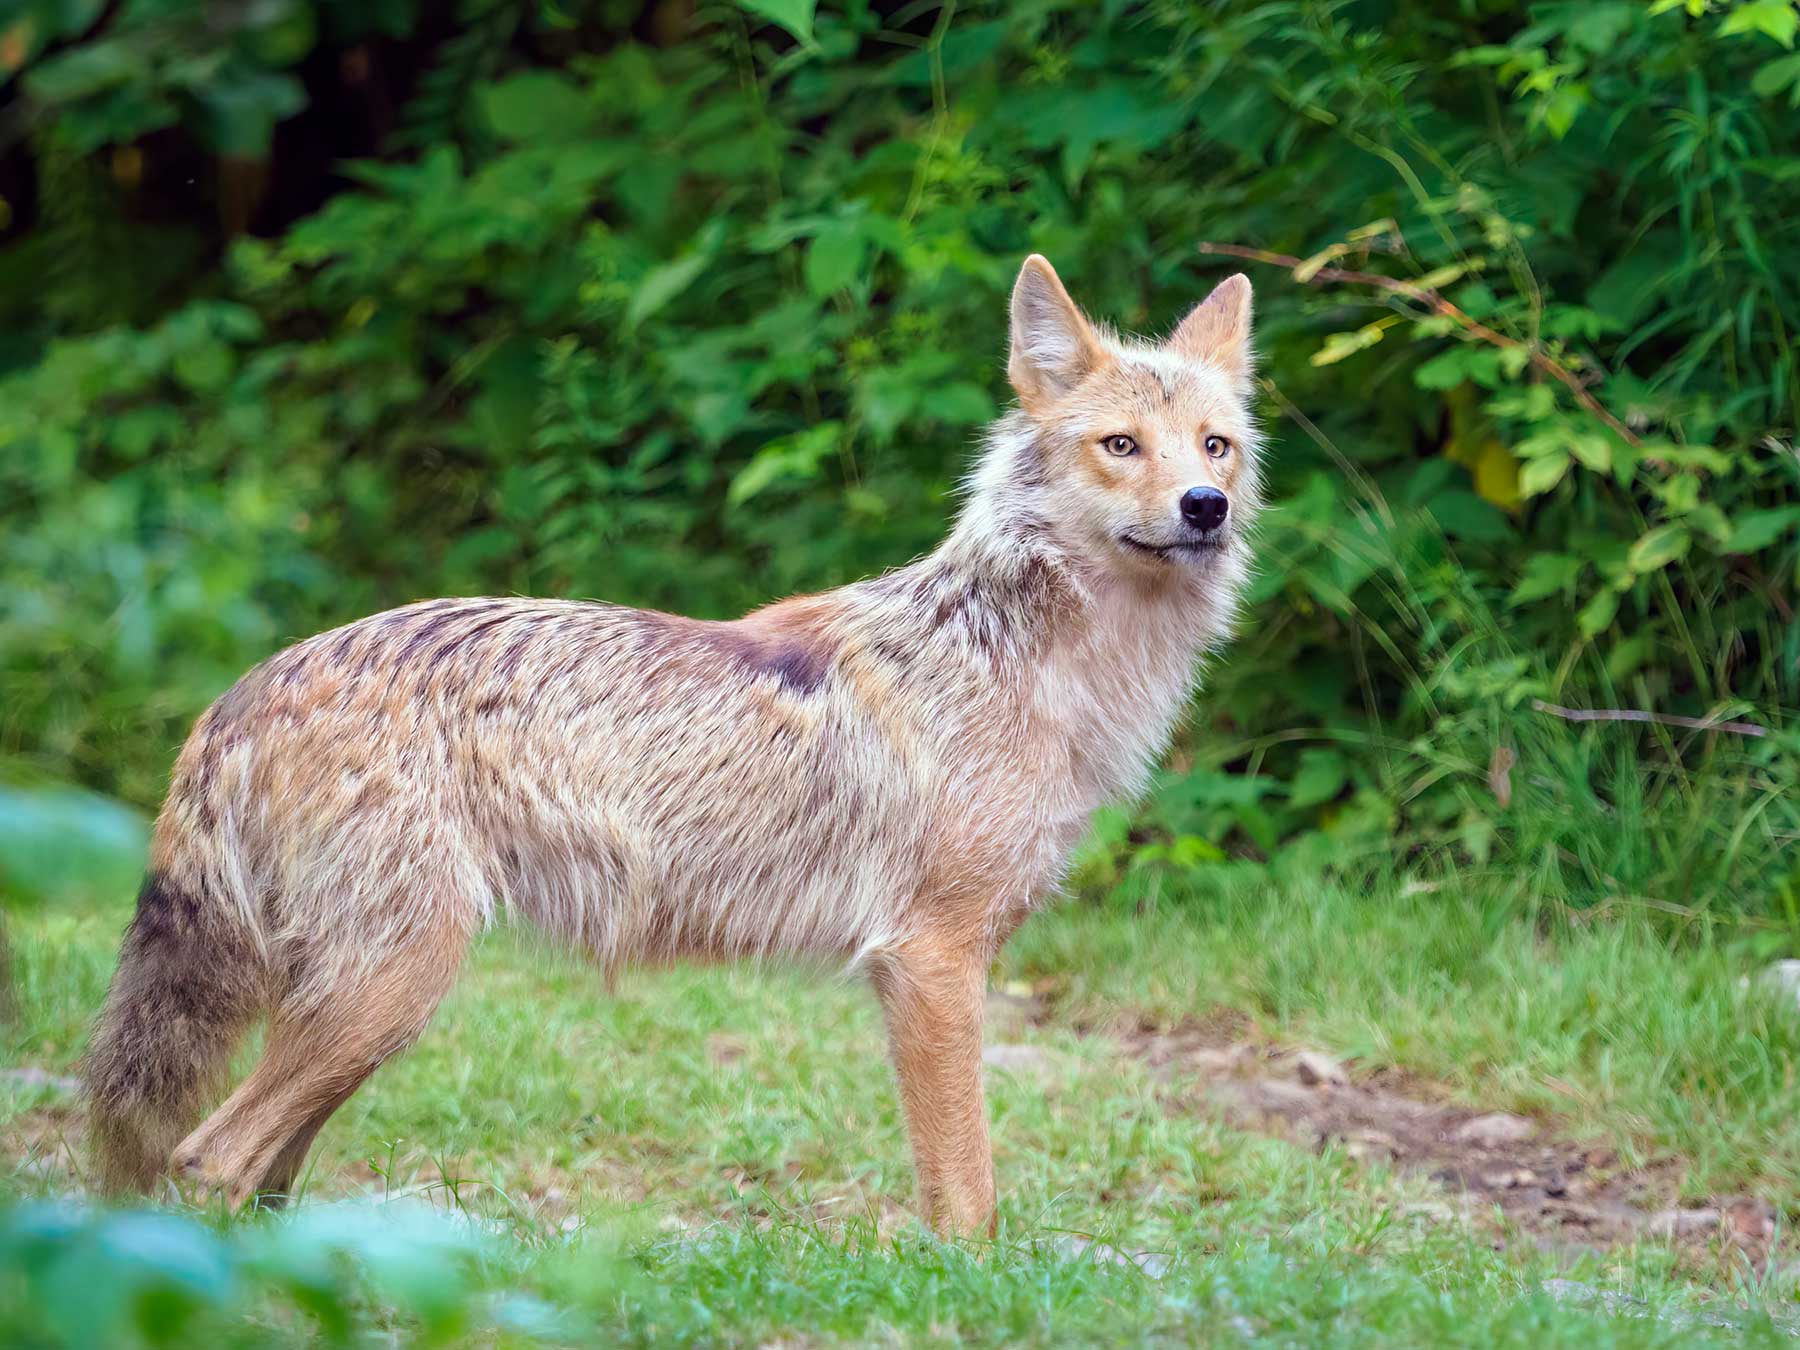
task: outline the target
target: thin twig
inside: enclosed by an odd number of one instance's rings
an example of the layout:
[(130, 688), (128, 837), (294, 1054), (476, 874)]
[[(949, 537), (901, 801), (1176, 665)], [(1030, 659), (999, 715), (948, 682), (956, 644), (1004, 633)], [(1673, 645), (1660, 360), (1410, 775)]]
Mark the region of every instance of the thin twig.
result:
[[(1582, 406), (1604, 423), (1632, 447), (1640, 446), (1642, 440), (1589, 391), (1577, 375), (1538, 346), (1513, 339), (1479, 322), (1434, 290), (1404, 280), (1369, 272), (1328, 266), (1317, 269), (1309, 280), (1365, 285), (1412, 299), (1451, 320), (1473, 336), (1494, 346), (1524, 353), (1533, 367), (1562, 383)], [(1307, 261), (1293, 256), (1236, 244), (1201, 242), (1197, 249), (1203, 253), (1228, 256), (1295, 269)], [(1651, 463), (1665, 468), (1661, 461), (1651, 459)]]
[(1353, 464), (1317, 426), (1305, 413), (1289, 400), (1272, 379), (1265, 377), (1259, 380), (1259, 384), (1277, 404), (1283, 414), (1294, 420), (1310, 438), (1336, 462), (1342, 471), (1362, 488), (1373, 503), (1384, 524), (1392, 528), (1395, 522), (1389, 507), (1374, 481)]
[(1767, 930), (1785, 931), (1785, 925), (1755, 916), (1700, 909), (1654, 898), (1619, 894), (1608, 896), (1589, 908), (1579, 909), (1564, 904), (1560, 906), (1568, 918), (1577, 923), (1589, 923), (1619, 908), (1645, 909), (1667, 914), (1692, 921), (1725, 924)]
[(1611, 721), (1658, 724), (1697, 730), (1720, 730), (1747, 736), (1762, 737), (1770, 734), (1769, 729), (1755, 723), (1697, 718), (1632, 709), (1600, 709), (1578, 710), (1559, 706), (1534, 698), (1531, 703), (1534, 710), (1574, 722)]

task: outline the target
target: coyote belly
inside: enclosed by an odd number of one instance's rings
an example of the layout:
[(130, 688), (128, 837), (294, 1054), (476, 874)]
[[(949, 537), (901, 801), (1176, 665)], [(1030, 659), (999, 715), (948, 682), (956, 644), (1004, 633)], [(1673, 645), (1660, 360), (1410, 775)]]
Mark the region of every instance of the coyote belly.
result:
[[(320, 1126), (381, 1062), (416, 1039), (452, 982), (472, 935), (505, 911), (614, 966), (787, 954), (844, 959), (867, 971), (883, 1005), (927, 1218), (948, 1231), (977, 1231), (992, 1222), (994, 1193), (979, 1070), (985, 969), (1017, 924), (1051, 891), (1094, 806), (1138, 791), (1189, 698), (1197, 659), (1225, 636), (1248, 565), (1246, 528), (1258, 502), (1254, 430), (1247, 412), (1248, 287), (1228, 280), (1159, 347), (1113, 339), (1085, 321), (1042, 259), (1030, 260), (1014, 293), (1012, 378), (1022, 406), (995, 426), (958, 523), (936, 553), (883, 577), (716, 623), (604, 604), (522, 599), (435, 600), (384, 613), (296, 644), (249, 673), (203, 715), (180, 755), (153, 837), (149, 874), (87, 1060), (94, 1134), (107, 1183), (143, 1189), (165, 1170), (240, 1199), (289, 1189)], [(263, 1060), (211, 1115), (194, 1127), (243, 1031), (268, 1018)]]

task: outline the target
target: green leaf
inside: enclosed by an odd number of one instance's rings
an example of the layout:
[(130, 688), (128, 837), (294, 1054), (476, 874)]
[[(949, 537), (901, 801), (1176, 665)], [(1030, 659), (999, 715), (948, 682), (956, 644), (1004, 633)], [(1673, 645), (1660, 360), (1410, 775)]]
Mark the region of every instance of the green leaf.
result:
[(1290, 784), (1289, 805), (1296, 808), (1305, 808), (1319, 805), (1336, 797), (1348, 780), (1349, 764), (1341, 753), (1328, 749), (1309, 749), (1301, 752), (1299, 768)]
[[(1800, 158), (1752, 157), (1739, 161), (1741, 167), (1779, 182), (1787, 182), (1800, 178)], [(1800, 106), (1800, 78), (1796, 78), (1793, 99), (1794, 106)]]
[(1723, 548), (1726, 553), (1749, 554), (1759, 552), (1769, 547), (1800, 523), (1800, 507), (1789, 506), (1750, 512), (1735, 517), (1733, 531)]
[(1425, 362), (1415, 370), (1413, 376), (1415, 385), (1421, 389), (1434, 390), (1445, 390), (1457, 387), (1467, 379), (1470, 361), (1469, 349), (1462, 345), (1454, 346)]
[(551, 72), (539, 70), (518, 74), (498, 83), (481, 86), (476, 91), (476, 99), (489, 126), (503, 140), (528, 142), (565, 143), (589, 136), (596, 121), (596, 108), (583, 91), (567, 78)]
[(1386, 330), (1401, 320), (1392, 317), (1378, 320), (1353, 331), (1330, 334), (1323, 347), (1312, 355), (1311, 362), (1315, 367), (1333, 364), (1356, 352), (1369, 348), (1381, 341)]
[(1578, 629), (1584, 637), (1591, 640), (1609, 627), (1616, 616), (1620, 595), (1618, 591), (1610, 588), (1597, 593), (1577, 614)]
[[(1751, 78), (1751, 90), (1760, 97), (1773, 97), (1793, 84), (1800, 83), (1800, 53), (1764, 63)], [(1782, 162), (1793, 163), (1798, 162), (1790, 159)]]
[(1422, 289), (1431, 290), (1439, 289), (1461, 279), (1475, 264), (1455, 263), (1436, 268), (1416, 278), (1414, 284)]
[(1598, 433), (1583, 433), (1571, 437), (1568, 443), (1574, 457), (1590, 470), (1601, 473), (1607, 472), (1611, 469), (1613, 461), (1613, 449), (1611, 441), (1605, 436)]
[(738, 0), (741, 7), (782, 27), (802, 43), (811, 44), (813, 40), (813, 21), (817, 0)]
[(1731, 541), (1734, 528), (1716, 502), (1707, 501), (1698, 504), (1683, 514), (1682, 519), (1697, 536), (1703, 536), (1716, 546), (1722, 548)]
[(1605, 668), (1609, 677), (1616, 683), (1622, 684), (1648, 661), (1655, 652), (1657, 644), (1654, 633), (1639, 633), (1615, 642), (1605, 661)]
[(1572, 461), (1568, 452), (1556, 451), (1531, 460), (1524, 464), (1520, 472), (1519, 485), (1521, 496), (1527, 498), (1544, 494), (1554, 488), (1566, 474)]
[(228, 1255), (217, 1236), (192, 1221), (178, 1215), (129, 1211), (104, 1217), (98, 1225), (96, 1248), (121, 1276), (134, 1284), (173, 1287), (209, 1302), (222, 1302), (231, 1291), (234, 1279)]
[(940, 422), (950, 425), (978, 425), (990, 420), (997, 414), (994, 402), (985, 389), (972, 381), (954, 381), (936, 390), (922, 401), (922, 412)]
[(64, 103), (91, 96), (105, 90), (144, 79), (145, 67), (141, 57), (123, 40), (92, 42), (47, 59), (24, 75), (24, 86), (34, 99), (47, 103)]
[(1506, 514), (1473, 492), (1457, 489), (1438, 493), (1426, 507), (1449, 537), (1479, 542), (1494, 542), (1514, 538), (1516, 533)]
[(1589, 92), (1586, 83), (1573, 81), (1558, 87), (1545, 96), (1539, 106), (1539, 115), (1544, 126), (1559, 140), (1565, 136), (1589, 100)]
[(1633, 573), (1642, 574), (1658, 570), (1685, 556), (1691, 547), (1692, 537), (1685, 525), (1670, 523), (1653, 528), (1632, 545), (1627, 556), (1627, 563)]
[(1800, 10), (1796, 10), (1793, 0), (1749, 0), (1740, 4), (1725, 17), (1718, 30), (1720, 37), (1760, 32), (1788, 48), (1793, 48), (1796, 32), (1800, 27)]
[(1183, 833), (1166, 845), (1150, 844), (1138, 850), (1132, 855), (1130, 867), (1134, 871), (1157, 865), (1164, 865), (1183, 870), (1189, 870), (1204, 864), (1224, 861), (1227, 856), (1217, 845), (1199, 836)]
[(710, 253), (697, 251), (677, 260), (653, 268), (636, 287), (627, 308), (626, 317), (629, 325), (634, 327), (662, 309), (691, 285), (713, 259)]
[(135, 811), (108, 798), (73, 788), (27, 789), (0, 787), (0, 889), (25, 899), (40, 900), (77, 890), (100, 894), (125, 892), (143, 869), (148, 838), (147, 822)]
[(1575, 16), (1565, 31), (1571, 44), (1589, 53), (1604, 54), (1636, 23), (1643, 11), (1638, 0), (1611, 0), (1607, 3), (1589, 0), (1575, 10)]
[(726, 498), (731, 505), (738, 506), (777, 483), (809, 480), (819, 476), (823, 461), (836, 451), (842, 427), (837, 421), (825, 421), (791, 436), (772, 441), (760, 448), (750, 462), (732, 479)]
[(1581, 559), (1572, 555), (1557, 553), (1539, 553), (1527, 558), (1521, 577), (1508, 598), (1509, 606), (1519, 606), (1566, 592), (1578, 577), (1584, 565)]
[(868, 240), (855, 221), (832, 221), (823, 226), (813, 239), (805, 259), (805, 277), (808, 288), (814, 295), (825, 296), (845, 288), (859, 277), (868, 249)]
[(200, 109), (198, 129), (203, 139), (222, 154), (258, 159), (268, 155), (276, 125), (304, 109), (308, 101), (305, 85), (291, 75), (234, 65), (206, 84), (191, 91)]

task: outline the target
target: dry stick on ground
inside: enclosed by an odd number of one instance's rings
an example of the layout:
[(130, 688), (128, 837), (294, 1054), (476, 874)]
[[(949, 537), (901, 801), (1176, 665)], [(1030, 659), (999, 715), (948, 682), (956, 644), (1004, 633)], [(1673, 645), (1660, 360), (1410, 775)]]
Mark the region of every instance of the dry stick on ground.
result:
[[(1633, 447), (1641, 446), (1641, 439), (1597, 400), (1575, 373), (1537, 346), (1513, 339), (1475, 320), (1436, 291), (1411, 282), (1369, 272), (1325, 266), (1312, 273), (1310, 281), (1333, 281), (1369, 286), (1416, 301), (1453, 322), (1475, 337), (1497, 347), (1523, 352), (1534, 367), (1563, 384), (1581, 405)], [(1197, 246), (1201, 253), (1228, 256), (1295, 269), (1305, 264), (1305, 259), (1241, 245), (1203, 241)], [(1660, 467), (1667, 467), (1662, 461), (1653, 458), (1646, 461)]]
[(1706, 719), (1631, 709), (1601, 709), (1583, 710), (1566, 708), (1533, 698), (1532, 703), (1534, 710), (1574, 722), (1615, 721), (1658, 724), (1697, 730), (1720, 730), (1747, 736), (1760, 737), (1770, 734), (1768, 729), (1755, 723)]

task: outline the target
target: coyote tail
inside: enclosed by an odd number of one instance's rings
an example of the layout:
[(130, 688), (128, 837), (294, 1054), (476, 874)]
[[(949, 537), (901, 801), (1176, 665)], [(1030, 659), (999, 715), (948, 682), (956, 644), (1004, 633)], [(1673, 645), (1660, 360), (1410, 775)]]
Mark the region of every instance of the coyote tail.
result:
[(82, 1065), (89, 1103), (89, 1134), (101, 1188), (110, 1193), (147, 1191), (162, 1173), (176, 1144), (197, 1122), (209, 1098), (221, 1085), (233, 1050), (263, 1005), (266, 991), (265, 969), (257, 944), (232, 910), (153, 872), (146, 879), (122, 947), (121, 956)]

